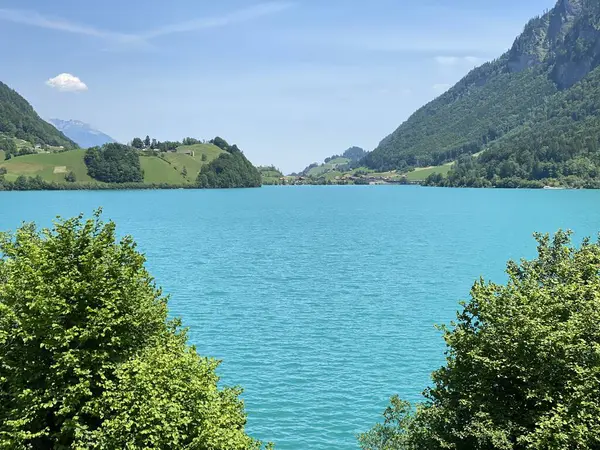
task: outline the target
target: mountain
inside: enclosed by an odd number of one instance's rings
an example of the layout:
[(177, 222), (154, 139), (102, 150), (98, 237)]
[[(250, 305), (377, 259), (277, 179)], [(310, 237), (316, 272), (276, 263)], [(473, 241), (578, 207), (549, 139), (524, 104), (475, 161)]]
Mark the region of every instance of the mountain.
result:
[(104, 145), (110, 143), (116, 143), (117, 141), (111, 137), (83, 122), (75, 120), (68, 120), (52, 119), (48, 121), (64, 134), (83, 148), (87, 148)]
[[(364, 164), (375, 170), (387, 170), (429, 166), (459, 160), (449, 175), (450, 179), (479, 179), (483, 184), (501, 185), (500, 179), (517, 178), (522, 180), (565, 179), (572, 175), (588, 178), (595, 176), (594, 167), (600, 168), (598, 158), (598, 113), (600, 109), (599, 75), (600, 55), (600, 3), (596, 0), (560, 0), (553, 9), (529, 22), (510, 50), (495, 60), (475, 69), (447, 92), (417, 111), (363, 160)], [(457, 177), (457, 171), (462, 171), (463, 176)]]
[(75, 143), (68, 138), (54, 127), (40, 118), (33, 108), (22, 96), (2, 82), (0, 82), (0, 132), (6, 136), (20, 139), (35, 145), (46, 145), (59, 147), (72, 148), (77, 147)]
[(306, 167), (303, 171), (298, 174), (293, 174), (300, 176), (320, 176), (326, 173), (337, 171), (343, 171), (349, 169), (352, 163), (357, 163), (367, 155), (367, 153), (364, 149), (354, 146), (348, 149), (341, 155), (333, 155), (324, 159), (324, 163), (320, 164), (315, 162)]

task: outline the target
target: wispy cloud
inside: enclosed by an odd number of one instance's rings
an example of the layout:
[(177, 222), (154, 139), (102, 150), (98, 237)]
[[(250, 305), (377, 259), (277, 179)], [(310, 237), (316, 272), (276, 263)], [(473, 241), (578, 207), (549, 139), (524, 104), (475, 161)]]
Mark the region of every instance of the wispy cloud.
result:
[(294, 5), (292, 2), (270, 2), (256, 5), (243, 9), (235, 11), (234, 12), (220, 17), (204, 18), (169, 25), (157, 28), (139, 36), (145, 39), (150, 39), (171, 34), (195, 31), (214, 28), (218, 28), (250, 21), (282, 12), (290, 8)]
[(474, 56), (437, 56), (433, 59), (440, 65), (445, 66), (454, 66), (458, 65), (465, 64), (475, 65), (482, 62), (481, 58)]
[(150, 40), (171, 34), (189, 32), (222, 27), (247, 22), (284, 11), (292, 7), (294, 3), (287, 1), (276, 1), (272, 2), (262, 3), (250, 7), (238, 10), (222, 16), (202, 18), (158, 27), (142, 33), (124, 33), (100, 29), (89, 25), (76, 23), (60, 18), (45, 16), (35, 11), (0, 8), (0, 20), (36, 27), (93, 37), (108, 41), (112, 43), (143, 45), (148, 45)]
[(132, 38), (135, 36), (102, 30), (91, 26), (73, 23), (63, 19), (44, 16), (34, 11), (7, 9), (0, 9), (0, 20), (26, 25), (71, 33), (107, 39), (115, 39)]

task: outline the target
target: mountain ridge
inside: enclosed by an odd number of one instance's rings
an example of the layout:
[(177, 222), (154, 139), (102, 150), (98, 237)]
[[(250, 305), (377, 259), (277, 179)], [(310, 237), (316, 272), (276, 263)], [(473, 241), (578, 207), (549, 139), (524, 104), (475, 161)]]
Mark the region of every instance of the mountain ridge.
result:
[(448, 91), (418, 110), (392, 133), (381, 141), (378, 147), (364, 158), (363, 163), (369, 168), (379, 170), (404, 170), (412, 167), (437, 165), (456, 160), (462, 156), (480, 153), (495, 141), (526, 123), (530, 114), (560, 92), (569, 89), (582, 80), (600, 64), (600, 3), (587, 0), (559, 0), (552, 9), (528, 22), (509, 50), (498, 58), (472, 70)]
[(22, 140), (29, 142), (33, 145), (44, 145), (68, 148), (77, 148), (76, 144), (62, 133), (50, 124), (41, 119), (29, 102), (16, 91), (0, 81), (0, 132), (5, 136)]
[(65, 120), (53, 118), (49, 120), (49, 123), (83, 148), (87, 148), (99, 146), (110, 143), (116, 143), (117, 141), (110, 136), (94, 128), (90, 125), (80, 120)]

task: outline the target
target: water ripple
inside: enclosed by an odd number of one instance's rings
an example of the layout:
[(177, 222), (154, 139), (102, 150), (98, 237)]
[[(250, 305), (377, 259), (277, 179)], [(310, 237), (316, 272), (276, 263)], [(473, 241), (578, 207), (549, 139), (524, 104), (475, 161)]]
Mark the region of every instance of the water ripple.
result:
[(505, 259), (531, 255), (535, 248), (530, 234), (534, 231), (554, 231), (559, 227), (576, 229), (580, 236), (596, 233), (600, 217), (597, 207), (600, 192), (467, 190), (451, 190), (402, 187), (309, 187), (305, 188), (267, 188), (244, 191), (164, 191), (130, 192), (0, 193), (0, 229), (12, 229), (23, 220), (36, 220), (44, 225), (57, 214), (69, 216), (103, 206), (107, 215), (116, 220), (121, 232), (132, 234), (148, 257), (150, 270), (171, 297), (170, 309), (190, 327), (190, 337), (201, 353), (224, 360), (219, 370), (223, 384), (244, 386), (250, 433), (262, 439), (276, 441), (278, 450), (331, 449), (357, 449), (355, 435), (375, 424), (390, 395), (399, 393), (408, 400), (418, 400), (432, 370), (443, 364), (443, 341), (433, 325), (452, 321), (460, 299), (465, 299), (473, 281), (481, 275), (502, 281)]

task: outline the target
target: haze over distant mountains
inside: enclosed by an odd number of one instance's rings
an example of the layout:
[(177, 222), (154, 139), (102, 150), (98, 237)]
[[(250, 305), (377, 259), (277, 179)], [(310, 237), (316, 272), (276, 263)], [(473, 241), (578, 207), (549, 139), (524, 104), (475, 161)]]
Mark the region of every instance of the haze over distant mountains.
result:
[(86, 148), (105, 145), (104, 144), (118, 142), (114, 139), (101, 131), (95, 129), (90, 125), (81, 121), (75, 120), (50, 119), (49, 122), (70, 139), (78, 144), (81, 148)]

